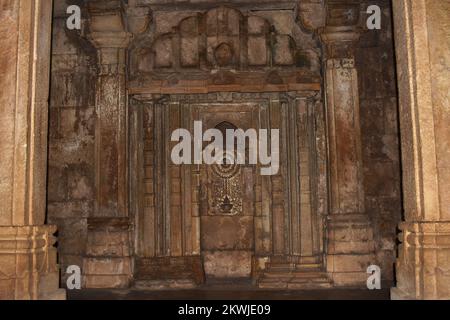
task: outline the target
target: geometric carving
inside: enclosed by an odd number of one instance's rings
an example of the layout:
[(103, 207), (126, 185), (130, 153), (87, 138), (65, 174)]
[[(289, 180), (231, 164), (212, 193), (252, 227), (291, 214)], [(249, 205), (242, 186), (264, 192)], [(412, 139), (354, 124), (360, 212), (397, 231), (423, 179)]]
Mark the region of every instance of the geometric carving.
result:
[[(235, 164), (233, 165), (216, 165), (212, 166), (211, 171), (214, 173), (211, 178), (213, 179), (212, 186), (212, 190), (211, 209), (208, 213), (215, 215), (237, 215), (242, 213), (242, 200), (241, 181), (240, 166)], [(230, 177), (225, 177), (219, 176), (220, 172), (215, 168), (222, 168), (224, 167), (234, 167), (231, 172), (235, 174)]]
[[(227, 94), (169, 94), (162, 104), (157, 96), (139, 96), (148, 105), (146, 113), (152, 114), (151, 119), (144, 118), (134, 125), (146, 132), (136, 147), (145, 146), (136, 165), (141, 166), (143, 184), (138, 183), (135, 190), (141, 195), (143, 204), (137, 208), (139, 243), (136, 255), (148, 262), (164, 257), (199, 257), (206, 277), (232, 277), (238, 270), (241, 277), (253, 277), (261, 287), (274, 287), (282, 282), (278, 276), (274, 284), (273, 277), (281, 265), (287, 273), (294, 270), (302, 276), (303, 266), (314, 272), (322, 270), (323, 244), (321, 240), (321, 220), (317, 215), (313, 177), (316, 163), (312, 106), (308, 96), (293, 98), (285, 94), (273, 93), (268, 97), (261, 93), (232, 93)], [(225, 138), (227, 129), (248, 128), (281, 128), (281, 169), (278, 174), (267, 179), (256, 174), (257, 167), (226, 164), (176, 166), (170, 163), (170, 144), (163, 134), (177, 127), (190, 128), (193, 119), (201, 119), (206, 127), (220, 130)], [(140, 268), (138, 280), (154, 277), (154, 273)], [(274, 78), (280, 78), (281, 71), (272, 68)], [(328, 279), (320, 274), (322, 285), (328, 285)], [(169, 268), (164, 267), (171, 279), (175, 279)], [(190, 262), (181, 262), (188, 270)], [(222, 72), (233, 73), (233, 70), (222, 70), (216, 73)], [(300, 287), (304, 285), (296, 283), (290, 285)], [(132, 108), (140, 113), (143, 108)], [(222, 141), (224, 150), (228, 141)], [(288, 287), (285, 280), (281, 285)], [(299, 121), (302, 114), (305, 121)]]
[[(225, 150), (226, 146), (226, 141), (223, 148), (224, 152), (223, 163), (217, 164), (213, 164), (210, 168), (210, 175), (212, 189), (210, 203), (211, 211), (207, 212), (216, 215), (237, 215), (242, 213), (241, 166), (235, 163), (231, 164), (227, 159), (232, 160), (237, 158), (235, 154), (236, 151), (229, 151)], [(220, 130), (225, 138), (227, 129), (236, 130), (236, 127), (231, 123), (224, 121), (217, 125), (215, 128)]]
[[(296, 44), (290, 35), (280, 33), (264, 18), (252, 15), (245, 16), (238, 10), (225, 7), (218, 7), (202, 14), (198, 14), (185, 18), (170, 32), (158, 35), (151, 45), (152, 58), (148, 59), (147, 52), (143, 46), (131, 54), (136, 63), (137, 72), (147, 72), (154, 69), (167, 68), (175, 69), (184, 68), (196, 68), (200, 69), (202, 64), (208, 69), (227, 68), (239, 70), (248, 67), (268, 67), (272, 65), (283, 66), (295, 66)], [(140, 62), (146, 60), (145, 65)]]

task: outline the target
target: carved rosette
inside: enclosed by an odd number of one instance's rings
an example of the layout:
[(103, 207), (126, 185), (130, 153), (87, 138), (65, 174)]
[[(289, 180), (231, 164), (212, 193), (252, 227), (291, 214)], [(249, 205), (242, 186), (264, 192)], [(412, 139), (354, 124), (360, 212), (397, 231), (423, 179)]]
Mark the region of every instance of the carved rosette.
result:
[(213, 179), (212, 186), (213, 190), (212, 191), (211, 207), (212, 209), (211, 214), (216, 215), (237, 215), (242, 213), (241, 167), (237, 164), (227, 164), (216, 164), (211, 166), (210, 171)]

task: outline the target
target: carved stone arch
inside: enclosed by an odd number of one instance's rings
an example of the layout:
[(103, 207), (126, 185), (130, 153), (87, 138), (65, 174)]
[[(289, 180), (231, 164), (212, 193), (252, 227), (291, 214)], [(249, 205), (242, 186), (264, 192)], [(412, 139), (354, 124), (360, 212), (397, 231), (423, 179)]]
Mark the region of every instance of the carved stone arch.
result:
[(173, 33), (167, 33), (160, 36), (153, 42), (152, 47), (151, 54), (152, 56), (151, 61), (151, 65), (155, 68), (174, 68), (176, 65), (175, 57), (176, 53), (173, 43)]
[[(255, 71), (268, 73), (268, 69), (294, 72), (298, 68), (308, 69), (310, 64), (306, 63), (298, 64), (298, 52), (309, 49), (300, 47), (298, 44), (301, 39), (292, 33), (290, 28), (282, 28), (276, 27), (279, 22), (270, 20), (270, 16), (258, 13), (248, 14), (227, 6), (220, 6), (207, 11), (189, 14), (163, 28), (153, 27), (148, 30), (146, 35), (139, 35), (143, 44), (135, 43), (130, 53), (130, 59), (133, 63), (130, 69), (130, 79), (140, 78), (165, 79), (167, 72), (177, 73), (179, 79), (188, 78), (204, 79), (211, 78), (211, 71), (215, 73), (213, 82), (219, 84), (228, 84), (235, 83), (234, 78), (240, 77), (236, 73), (231, 75), (229, 71), (244, 72)], [(310, 56), (304, 55), (303, 58), (307, 60)], [(315, 44), (308, 43), (309, 48)], [(279, 81), (276, 83), (286, 83), (286, 81)]]
[(295, 57), (297, 49), (296, 44), (292, 36), (288, 35), (279, 35), (277, 34), (273, 36), (273, 42), (271, 46), (272, 52), (273, 52), (272, 57), (272, 62), (271, 60), (272, 65), (281, 66), (291, 66), (295, 65)]
[(233, 8), (224, 6), (220, 6), (206, 12), (203, 16), (203, 20), (206, 45), (206, 59), (207, 65), (213, 68), (229, 67), (233, 68), (237, 68), (242, 65), (245, 60), (241, 53), (244, 46), (243, 40), (244, 34), (244, 17), (241, 12)]
[(200, 16), (196, 15), (185, 18), (179, 23), (177, 28), (179, 33), (180, 41), (180, 66), (186, 68), (193, 67), (197, 67), (200, 65), (201, 55), (204, 46), (203, 42), (201, 38), (201, 22), (199, 17)]
[(231, 129), (235, 130), (239, 128), (232, 123), (228, 121), (223, 121), (219, 123), (213, 127), (221, 131), (224, 136), (225, 136), (226, 132), (227, 129)]
[(239, 36), (240, 32), (241, 25), (244, 20), (244, 16), (240, 11), (234, 8), (226, 6), (220, 6), (207, 11), (204, 15), (206, 26), (206, 31), (207, 36)]

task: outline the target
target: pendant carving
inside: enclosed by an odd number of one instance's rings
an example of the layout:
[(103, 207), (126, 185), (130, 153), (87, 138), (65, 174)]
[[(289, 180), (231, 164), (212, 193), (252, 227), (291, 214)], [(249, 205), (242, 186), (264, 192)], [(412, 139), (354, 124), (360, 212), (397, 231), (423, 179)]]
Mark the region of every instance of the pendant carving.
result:
[(211, 166), (210, 173), (212, 180), (212, 197), (210, 205), (212, 209), (211, 214), (216, 215), (238, 215), (242, 213), (242, 201), (241, 178), (241, 169), (239, 165), (235, 164), (227, 164), (224, 158), (223, 164), (216, 164)]

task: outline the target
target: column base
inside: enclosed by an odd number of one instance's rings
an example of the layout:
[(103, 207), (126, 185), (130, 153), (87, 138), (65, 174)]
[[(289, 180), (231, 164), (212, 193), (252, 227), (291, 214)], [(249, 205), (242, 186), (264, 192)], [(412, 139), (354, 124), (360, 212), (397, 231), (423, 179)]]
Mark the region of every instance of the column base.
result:
[(56, 231), (56, 226), (42, 225), (43, 226), (0, 227), (0, 299), (17, 300), (66, 300), (66, 295), (65, 290), (59, 288), (59, 268), (57, 264), (57, 252), (54, 246), (56, 239), (53, 235)]
[(450, 222), (404, 222), (399, 225), (401, 232), (399, 236), (401, 243), (399, 246), (399, 256), (396, 263), (397, 287), (392, 289), (392, 299), (450, 299)]
[(129, 230), (129, 222), (128, 218), (88, 218), (88, 233), (87, 254), (83, 260), (83, 288), (126, 288), (130, 287), (132, 279), (132, 261), (130, 253)]
[(373, 239), (373, 229), (367, 215), (363, 214), (338, 214), (329, 216), (328, 227), (328, 241), (326, 263), (327, 274), (333, 282), (333, 285), (337, 287), (362, 287), (366, 288), (368, 275), (366, 270), (370, 265), (377, 264), (375, 252), (375, 247)]
[(391, 300), (415, 300), (415, 297), (400, 289), (393, 287), (395, 288), (391, 288), (390, 292), (391, 298)]
[(204, 269), (201, 256), (185, 256), (183, 257), (164, 257), (142, 258), (136, 258), (135, 267), (135, 273), (134, 277), (135, 281), (134, 286), (139, 289), (148, 289), (152, 290), (161, 289), (188, 289), (197, 287), (205, 282), (205, 278)]
[(332, 287), (332, 283), (324, 269), (322, 263), (321, 258), (317, 256), (304, 257), (298, 256), (271, 256), (267, 257), (258, 257), (254, 262), (265, 267), (255, 270), (256, 284), (259, 288), (264, 289), (305, 290), (328, 289)]

